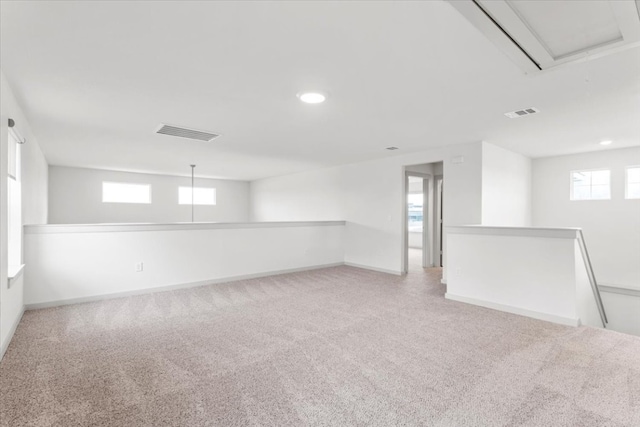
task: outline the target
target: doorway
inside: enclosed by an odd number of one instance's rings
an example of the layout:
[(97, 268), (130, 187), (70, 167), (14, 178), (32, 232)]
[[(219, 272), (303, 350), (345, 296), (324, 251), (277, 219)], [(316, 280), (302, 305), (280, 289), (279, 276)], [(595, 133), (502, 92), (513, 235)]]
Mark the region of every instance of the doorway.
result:
[(429, 254), (430, 248), (428, 234), (428, 215), (430, 175), (414, 174), (409, 173), (407, 176), (407, 183), (408, 189), (406, 203), (406, 213), (407, 231), (406, 235), (407, 247), (407, 270), (412, 269), (425, 268), (429, 266), (430, 262), (430, 258)]
[(404, 273), (414, 270), (442, 266), (442, 216), (444, 211), (443, 206), (443, 162), (406, 166), (404, 170), (404, 193), (403, 204), (404, 220), (403, 269)]

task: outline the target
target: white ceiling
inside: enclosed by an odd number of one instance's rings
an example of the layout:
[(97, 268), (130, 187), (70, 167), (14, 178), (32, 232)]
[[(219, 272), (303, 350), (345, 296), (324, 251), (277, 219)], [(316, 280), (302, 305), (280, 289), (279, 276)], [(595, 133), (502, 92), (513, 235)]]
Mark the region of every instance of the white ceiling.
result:
[[(640, 47), (529, 76), (525, 74), (450, 5), (439, 1), (409, 2), (223, 2), (152, 1), (132, 2), (1, 2), (0, 65), (23, 108), (50, 164), (184, 175), (190, 174), (189, 164), (196, 163), (198, 175), (249, 180), (310, 169), (420, 151), (433, 147), (483, 140), (535, 157), (599, 150), (598, 140), (613, 139), (612, 149), (640, 144)], [(207, 143), (154, 134), (161, 122), (223, 134), (220, 138)], [(313, 89), (329, 93), (326, 103), (306, 106), (295, 97), (298, 92)], [(528, 107), (539, 107), (541, 114), (508, 120), (502, 113)], [(401, 148), (392, 152), (383, 148), (393, 145)]]

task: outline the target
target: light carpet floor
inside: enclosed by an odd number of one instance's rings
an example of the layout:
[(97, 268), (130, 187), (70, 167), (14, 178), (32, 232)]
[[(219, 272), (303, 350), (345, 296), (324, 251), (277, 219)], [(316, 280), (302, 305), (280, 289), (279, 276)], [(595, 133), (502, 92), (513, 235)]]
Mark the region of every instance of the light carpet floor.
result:
[(640, 338), (587, 327), (572, 328), (446, 300), (439, 269), (414, 269), (404, 278), (345, 266), (300, 273), (26, 312), (0, 368), (1, 426), (456, 426), (640, 426)]

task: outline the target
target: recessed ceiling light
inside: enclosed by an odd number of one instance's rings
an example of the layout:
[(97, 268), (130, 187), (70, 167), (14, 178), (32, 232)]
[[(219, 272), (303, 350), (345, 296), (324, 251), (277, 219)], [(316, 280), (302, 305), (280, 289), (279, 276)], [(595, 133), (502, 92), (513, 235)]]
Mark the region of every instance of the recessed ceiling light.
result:
[(300, 100), (306, 103), (313, 104), (321, 103), (325, 101), (326, 99), (326, 95), (322, 93), (316, 92), (302, 92), (297, 95)]
[(612, 143), (612, 141), (610, 140), (603, 140), (605, 141), (601, 141), (599, 144), (604, 146), (611, 145)]

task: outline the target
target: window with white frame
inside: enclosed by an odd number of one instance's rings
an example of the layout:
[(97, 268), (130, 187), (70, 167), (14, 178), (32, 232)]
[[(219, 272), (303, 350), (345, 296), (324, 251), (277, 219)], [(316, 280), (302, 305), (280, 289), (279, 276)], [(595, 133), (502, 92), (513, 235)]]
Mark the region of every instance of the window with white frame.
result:
[(216, 188), (198, 187), (193, 187), (193, 198), (192, 195), (192, 187), (179, 187), (179, 194), (178, 200), (180, 205), (192, 205), (192, 201), (194, 205), (216, 205)]
[(116, 182), (102, 182), (102, 201), (105, 203), (122, 203), (145, 204), (151, 204), (151, 185), (147, 184), (139, 184)]
[(571, 171), (571, 185), (570, 200), (605, 200), (610, 199), (611, 195), (610, 182), (610, 170), (601, 169), (603, 170), (593, 170)]
[(630, 166), (626, 168), (625, 194), (625, 199), (640, 199), (640, 166)]
[(8, 140), (9, 144), (8, 167), (8, 261), (9, 276), (19, 268), (22, 263), (22, 211), (21, 188), (21, 146), (18, 142), (17, 136), (10, 130)]
[(423, 232), (423, 193), (408, 193), (408, 231), (413, 232)]

